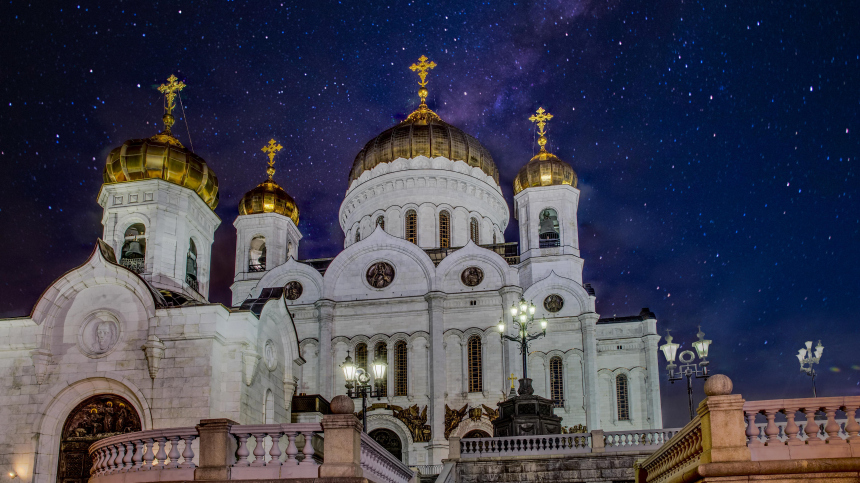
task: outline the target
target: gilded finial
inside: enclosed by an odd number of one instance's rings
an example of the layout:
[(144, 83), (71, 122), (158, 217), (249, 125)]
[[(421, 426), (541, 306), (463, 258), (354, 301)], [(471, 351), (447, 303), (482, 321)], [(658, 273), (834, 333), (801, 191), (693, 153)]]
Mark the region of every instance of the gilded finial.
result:
[(175, 107), (175, 98), (178, 92), (182, 90), (187, 85), (179, 80), (175, 75), (171, 75), (167, 80), (167, 83), (159, 86), (158, 90), (165, 95), (165, 102), (164, 106), (165, 112), (163, 116), (163, 120), (165, 127), (164, 131), (161, 134), (172, 137), (171, 128), (175, 121), (172, 111)]
[(264, 146), (261, 150), (266, 153), (269, 158), (267, 172), (269, 181), (270, 179), (271, 181), (275, 172), (274, 165), (274, 158), (277, 152), (284, 148), (279, 144), (277, 144), (275, 140), (271, 139), (268, 144), (269, 145)]
[(548, 121), (552, 119), (553, 115), (547, 112), (541, 107), (539, 107), (534, 115), (530, 116), (529, 120), (537, 124), (539, 137), (538, 142), (542, 152), (546, 152), (545, 146), (547, 142), (547, 140), (545, 136), (546, 132), (545, 128)]
[(419, 96), (421, 100), (421, 106), (426, 108), (426, 100), (428, 93), (426, 88), (427, 82), (426, 78), (429, 71), (436, 67), (436, 63), (432, 61), (428, 62), (428, 58), (423, 55), (418, 59), (419, 63), (414, 63), (410, 66), (410, 70), (418, 73), (420, 79), (419, 84), (420, 87), (419, 92)]
[(509, 378), (506, 378), (510, 381), (511, 385), (511, 389), (514, 389), (515, 387), (515, 386), (514, 382), (517, 380), (513, 372), (511, 375)]

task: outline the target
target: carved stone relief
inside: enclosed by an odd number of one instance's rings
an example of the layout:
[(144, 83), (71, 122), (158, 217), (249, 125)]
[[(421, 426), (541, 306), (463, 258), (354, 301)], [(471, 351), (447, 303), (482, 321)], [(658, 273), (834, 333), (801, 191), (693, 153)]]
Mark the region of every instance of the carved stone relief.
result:
[(386, 262), (376, 262), (367, 269), (366, 276), (368, 284), (375, 288), (380, 289), (384, 288), (391, 284), (395, 276), (395, 270), (393, 266)]
[(120, 337), (120, 325), (115, 316), (109, 312), (103, 311), (99, 311), (88, 316), (81, 325), (78, 335), (78, 346), (81, 352), (92, 358), (97, 358), (104, 357), (114, 349)]
[(484, 274), (482, 270), (478, 267), (467, 267), (461, 274), (461, 282), (466, 286), (470, 287), (474, 287), (478, 285), (482, 282), (484, 278)]
[(267, 340), (265, 344), (264, 351), (264, 360), (266, 366), (269, 371), (274, 371), (277, 367), (277, 362), (276, 349), (274, 344), (272, 340)]
[(559, 312), (563, 308), (564, 302), (563, 298), (559, 295), (555, 294), (551, 294), (545, 298), (543, 303), (544, 307), (548, 312), (553, 313)]
[(291, 281), (286, 284), (284, 288), (285, 296), (287, 300), (296, 300), (302, 295), (303, 291), (303, 287), (300, 282), (296, 281)]

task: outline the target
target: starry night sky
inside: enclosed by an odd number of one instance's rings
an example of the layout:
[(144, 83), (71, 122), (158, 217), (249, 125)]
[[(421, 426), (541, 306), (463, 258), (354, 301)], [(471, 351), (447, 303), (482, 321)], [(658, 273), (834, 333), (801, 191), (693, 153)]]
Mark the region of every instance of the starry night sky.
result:
[[(819, 395), (859, 394), (860, 220), (858, 179), (860, 87), (860, 16), (856, 2), (738, 2), (561, 0), (544, 2), (203, 2), (6, 2), (2, 7), (3, 54), (0, 117), (0, 164), (5, 182), (0, 194), (0, 317), (24, 316), (51, 281), (86, 260), (102, 230), (98, 196), (106, 154), (127, 139), (151, 136), (159, 130), (163, 103), (155, 87), (173, 72), (187, 83), (174, 132), (208, 162), (220, 178), (221, 202), (216, 211), (222, 220), (214, 245), (212, 300), (228, 304), (235, 245), (234, 221), (240, 196), (265, 178), (263, 146), (272, 136), (285, 147), (278, 156), (276, 180), (295, 197), (301, 213), (301, 258), (331, 257), (342, 248), (343, 235), (336, 219), (354, 157), (366, 141), (408, 115), (418, 104), (416, 77), (407, 67), (424, 53), (439, 65), (429, 76), (429, 105), (446, 121), (477, 137), (494, 154), (506, 198), (512, 203), (512, 178), (535, 150), (533, 125), (526, 119), (540, 105), (552, 113), (548, 147), (577, 170), (582, 193), (579, 216), (586, 281), (595, 286), (601, 316), (632, 315), (648, 306), (688, 349), (699, 323), (712, 341), (712, 371), (727, 373), (747, 400), (811, 396), (811, 385), (794, 356), (806, 339), (821, 339), (825, 349), (819, 375)], [(687, 413), (683, 383), (670, 386), (662, 376), (665, 425), (683, 425)], [(513, 217), (506, 232), (507, 241), (518, 240)]]

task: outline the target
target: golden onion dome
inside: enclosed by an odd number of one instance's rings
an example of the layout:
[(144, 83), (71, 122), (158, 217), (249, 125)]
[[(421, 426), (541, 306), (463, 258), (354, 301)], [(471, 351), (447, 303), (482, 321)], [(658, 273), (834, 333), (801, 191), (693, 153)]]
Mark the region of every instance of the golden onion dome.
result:
[(513, 186), (515, 195), (527, 188), (534, 187), (560, 185), (568, 185), (573, 187), (577, 187), (577, 177), (572, 167), (567, 163), (563, 161), (553, 154), (543, 150), (535, 156), (524, 166), (520, 170), (514, 180)]
[(113, 183), (152, 179), (160, 179), (195, 191), (208, 206), (213, 210), (217, 207), (219, 199), (219, 189), (218, 180), (215, 174), (203, 159), (185, 148), (172, 136), (160, 134), (152, 138), (128, 140), (110, 152), (107, 158), (103, 174), (104, 183)]
[(265, 213), (276, 213), (292, 219), (296, 226), (299, 222), (299, 211), (294, 200), (287, 192), (271, 179), (268, 179), (245, 194), (239, 203), (239, 215), (247, 215)]
[(441, 120), (438, 115), (424, 105), (402, 122), (386, 130), (368, 142), (355, 158), (350, 175), (350, 183), (360, 177), (363, 172), (370, 170), (380, 164), (390, 162), (399, 158), (412, 158), (423, 155), (430, 158), (442, 156), (453, 161), (463, 161), (471, 166), (480, 168), (483, 172), (494, 179), (498, 185), (499, 179), (499, 172), (489, 152), (478, 140), (459, 129)]

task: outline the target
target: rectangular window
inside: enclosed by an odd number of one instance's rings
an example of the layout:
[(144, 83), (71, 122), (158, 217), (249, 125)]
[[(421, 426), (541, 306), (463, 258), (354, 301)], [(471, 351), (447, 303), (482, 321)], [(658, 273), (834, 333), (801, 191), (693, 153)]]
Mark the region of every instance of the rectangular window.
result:
[[(383, 361), (387, 363), (387, 345), (383, 342), (378, 342), (375, 348), (375, 360), (379, 360)], [(387, 383), (388, 371), (386, 371), (383, 377), (379, 382), (379, 385), (375, 387), (378, 388), (382, 397), (387, 396)]]
[(469, 379), (468, 384), (469, 388), (469, 392), (482, 392), (482, 344), (479, 336), (472, 336), (468, 341), (468, 375)]
[(394, 348), (395, 354), (394, 353), (395, 389), (394, 387), (395, 396), (407, 396), (408, 384), (407, 378), (408, 374), (408, 368), (407, 345), (405, 341), (400, 341), (395, 344)]
[(629, 421), (630, 419), (629, 405), (628, 382), (627, 375), (621, 374), (616, 377), (616, 391), (618, 415), (618, 421)]
[(446, 248), (450, 247), (450, 219), (449, 215), (447, 211), (442, 211), (439, 215), (439, 248)]
[(406, 214), (405, 220), (406, 224), (405, 231), (405, 236), (406, 240), (412, 243), (417, 245), (417, 213), (413, 210), (409, 210)]

